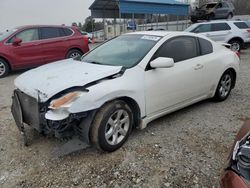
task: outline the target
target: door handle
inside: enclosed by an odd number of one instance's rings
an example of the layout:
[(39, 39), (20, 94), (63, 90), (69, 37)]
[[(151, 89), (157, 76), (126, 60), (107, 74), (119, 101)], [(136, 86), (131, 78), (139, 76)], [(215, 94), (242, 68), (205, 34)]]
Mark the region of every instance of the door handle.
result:
[(202, 69), (204, 66), (201, 64), (197, 64), (194, 69), (197, 70)]
[(212, 36), (210, 34), (206, 34), (207, 38), (208, 37)]

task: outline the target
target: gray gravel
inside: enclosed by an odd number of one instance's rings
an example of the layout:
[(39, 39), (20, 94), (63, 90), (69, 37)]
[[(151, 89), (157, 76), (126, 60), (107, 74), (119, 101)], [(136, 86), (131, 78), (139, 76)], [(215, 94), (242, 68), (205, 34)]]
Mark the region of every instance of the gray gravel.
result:
[(219, 187), (219, 177), (229, 149), (233, 141), (235, 135), (242, 123), (240, 119), (245, 117), (249, 117), (250, 111), (250, 58), (250, 50), (244, 50), (242, 54), (241, 70), (236, 87), (227, 101), (220, 103), (216, 103), (209, 101), (204, 101), (159, 119), (151, 123), (145, 130), (141, 131), (135, 130), (124, 147), (113, 153), (101, 153), (92, 148), (58, 159), (53, 159), (50, 154), (51, 150), (60, 143), (56, 139), (40, 137), (37, 133), (29, 131), (33, 138), (33, 144), (27, 148), (22, 145), (21, 138), (10, 113), (11, 95), (13, 88), (13, 81), (21, 72), (13, 73), (9, 76), (0, 80), (0, 176), (0, 187), (198, 187)]

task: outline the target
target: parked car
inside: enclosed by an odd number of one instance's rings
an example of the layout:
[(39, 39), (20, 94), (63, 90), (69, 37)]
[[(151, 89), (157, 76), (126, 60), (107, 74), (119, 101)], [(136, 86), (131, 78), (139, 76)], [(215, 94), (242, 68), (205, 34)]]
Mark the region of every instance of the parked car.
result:
[(191, 13), (191, 21), (193, 22), (197, 22), (197, 20), (204, 20), (223, 19), (231, 19), (234, 15), (235, 10), (234, 5), (230, 2), (216, 2), (212, 3), (209, 3), (205, 4), (199, 8), (195, 8), (197, 9)]
[(89, 51), (88, 43), (88, 39), (82, 35), (75, 27), (55, 26), (38, 26), (25, 26), (10, 30), (0, 35), (0, 78), (6, 76), (10, 71), (20, 69), (35, 67), (48, 63), (55, 61), (73, 57), (80, 56)]
[(225, 167), (223, 173), (221, 180), (221, 188), (246, 188), (250, 187), (250, 119), (247, 119), (238, 133), (235, 139), (233, 146), (231, 150)]
[(164, 115), (208, 98), (212, 98), (218, 101), (225, 101), (234, 87), (239, 69), (239, 58), (235, 53), (203, 36), (199, 36), (193, 33), (179, 32), (147, 31), (143, 32), (135, 32), (117, 37), (101, 45), (82, 57), (82, 62), (70, 59), (46, 65), (29, 71), (19, 76), (15, 81), (15, 89), (13, 97), (12, 112), (17, 125), (23, 133), (24, 129), (24, 122), (40, 132), (48, 134), (53, 134), (57, 137), (77, 137), (88, 144), (93, 143), (102, 150), (111, 152), (121, 147), (127, 139), (133, 127), (141, 129), (145, 128), (149, 122)]
[(222, 20), (220, 21), (214, 21), (201, 23), (197, 23), (192, 25), (185, 30), (187, 32), (199, 33), (206, 36), (215, 41), (218, 42), (228, 43), (231, 44), (231, 48), (235, 51), (239, 51), (243, 48), (245, 48), (249, 46), (250, 40), (250, 30), (245, 21), (236, 21), (232, 20), (230, 21)]

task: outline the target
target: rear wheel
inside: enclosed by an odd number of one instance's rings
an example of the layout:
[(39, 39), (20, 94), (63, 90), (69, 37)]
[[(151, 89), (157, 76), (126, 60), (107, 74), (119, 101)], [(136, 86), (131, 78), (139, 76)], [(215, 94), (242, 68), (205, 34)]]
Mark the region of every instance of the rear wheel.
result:
[(227, 99), (230, 94), (231, 91), (233, 86), (234, 79), (235, 79), (232, 72), (229, 70), (225, 72), (222, 76), (217, 87), (216, 92), (214, 98), (217, 101), (223, 101)]
[(80, 58), (83, 54), (80, 50), (74, 49), (71, 50), (67, 53), (66, 58)]
[(232, 51), (236, 51), (240, 52), (242, 47), (242, 42), (239, 40), (236, 39), (234, 40), (229, 41), (229, 44), (231, 44), (231, 49)]
[(233, 18), (233, 14), (231, 13), (230, 12), (227, 18), (228, 19), (232, 19)]
[(126, 141), (132, 129), (133, 120), (133, 116), (132, 112), (130, 108), (125, 102), (118, 100), (109, 103), (103, 106), (97, 113), (93, 122), (91, 132), (91, 141), (95, 144), (97, 148), (103, 151), (106, 151), (111, 152), (116, 150), (122, 146)]
[(6, 76), (9, 72), (9, 65), (8, 64), (4, 59), (0, 58), (0, 78), (2, 78)]

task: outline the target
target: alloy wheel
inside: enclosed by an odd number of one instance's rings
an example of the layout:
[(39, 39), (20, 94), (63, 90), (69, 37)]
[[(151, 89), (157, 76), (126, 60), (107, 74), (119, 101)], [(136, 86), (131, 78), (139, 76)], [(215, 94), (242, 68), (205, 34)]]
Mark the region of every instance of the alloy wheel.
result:
[(221, 80), (220, 85), (219, 92), (221, 97), (223, 98), (227, 97), (227, 96), (230, 92), (232, 84), (232, 79), (230, 75), (229, 74), (225, 74)]
[(110, 117), (106, 125), (105, 132), (105, 138), (107, 142), (111, 145), (116, 145), (122, 142), (128, 133), (130, 125), (130, 118), (128, 112), (122, 109), (118, 109), (120, 110), (115, 111)]
[(75, 58), (81, 56), (78, 52), (74, 52), (72, 53), (71, 53), (69, 57), (71, 58)]
[(6, 68), (4, 63), (0, 61), (0, 76), (4, 75), (6, 71)]
[(231, 44), (231, 50), (236, 52), (239, 51), (240, 51), (240, 44), (236, 42), (235, 42)]

